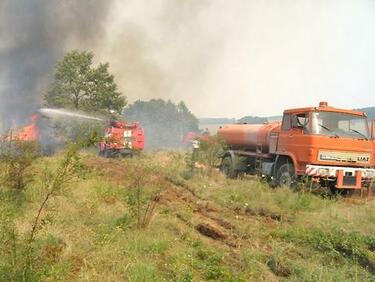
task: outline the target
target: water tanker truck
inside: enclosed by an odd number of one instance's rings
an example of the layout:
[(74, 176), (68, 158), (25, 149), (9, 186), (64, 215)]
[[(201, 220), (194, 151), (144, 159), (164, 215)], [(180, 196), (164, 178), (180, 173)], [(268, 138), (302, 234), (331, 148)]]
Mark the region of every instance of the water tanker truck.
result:
[(218, 134), (226, 144), (227, 148), (222, 155), (221, 170), (230, 177), (235, 177), (240, 173), (249, 173), (260, 174), (280, 186), (291, 186), (301, 179), (310, 179), (314, 183), (318, 183), (320, 187), (328, 187), (332, 189), (350, 190), (359, 189), (370, 186), (375, 176), (374, 143), (372, 136), (374, 121), (370, 127), (365, 113), (353, 110), (338, 109), (330, 106), (325, 102), (321, 102), (318, 107), (313, 107), (285, 110), (281, 122), (276, 122), (264, 124), (237, 124), (227, 125), (219, 129)]

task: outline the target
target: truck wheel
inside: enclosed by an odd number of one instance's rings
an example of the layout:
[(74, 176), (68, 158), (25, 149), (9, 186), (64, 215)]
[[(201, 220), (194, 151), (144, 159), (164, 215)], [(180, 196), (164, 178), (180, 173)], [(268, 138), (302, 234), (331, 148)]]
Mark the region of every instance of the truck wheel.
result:
[(237, 174), (235, 170), (233, 161), (231, 156), (227, 156), (223, 158), (222, 161), (220, 169), (228, 178), (236, 178), (237, 176)]
[(294, 168), (292, 164), (287, 163), (282, 165), (281, 165), (277, 171), (277, 185), (279, 186), (283, 186), (292, 187), (295, 181), (295, 175)]

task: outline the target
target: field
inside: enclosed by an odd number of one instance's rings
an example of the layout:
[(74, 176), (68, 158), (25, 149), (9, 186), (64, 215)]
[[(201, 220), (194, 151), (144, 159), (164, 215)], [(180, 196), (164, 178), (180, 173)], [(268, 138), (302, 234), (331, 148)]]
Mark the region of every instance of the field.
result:
[(217, 171), (203, 166), (192, 170), (185, 164), (189, 161), (184, 152), (163, 151), (145, 154), (134, 159), (102, 159), (89, 152), (77, 152), (73, 150), (51, 157), (34, 159), (22, 170), (25, 175), (15, 174), (23, 179), (18, 187), (6, 177), (12, 170), (12, 162), (2, 165), (2, 184), (0, 199), (0, 281), (232, 281), (375, 281), (375, 203), (372, 199), (350, 198), (326, 198), (304, 191), (294, 192), (286, 188), (273, 189), (255, 178), (247, 178), (236, 180), (227, 179)]

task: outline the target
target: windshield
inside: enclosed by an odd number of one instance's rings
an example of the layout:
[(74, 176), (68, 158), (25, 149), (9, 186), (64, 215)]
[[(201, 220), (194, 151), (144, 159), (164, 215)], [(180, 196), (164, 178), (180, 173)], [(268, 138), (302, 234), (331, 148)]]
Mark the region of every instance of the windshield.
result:
[(364, 139), (369, 139), (369, 136), (367, 120), (366, 117), (349, 114), (340, 113), (332, 112), (312, 112), (312, 133), (327, 136), (344, 137)]

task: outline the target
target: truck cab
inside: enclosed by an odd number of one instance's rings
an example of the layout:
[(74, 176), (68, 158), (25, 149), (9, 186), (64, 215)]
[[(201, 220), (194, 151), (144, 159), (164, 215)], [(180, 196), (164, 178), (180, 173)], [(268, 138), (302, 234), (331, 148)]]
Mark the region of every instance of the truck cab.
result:
[(308, 176), (317, 181), (323, 181), (339, 189), (358, 189), (368, 184), (375, 175), (374, 146), (368, 121), (365, 113), (357, 111), (340, 109), (331, 107), (326, 102), (321, 102), (318, 107), (293, 109), (284, 111), (283, 119), (278, 136), (275, 154), (278, 159), (288, 160), (288, 172), (282, 171), (275, 171), (276, 177), (281, 178), (280, 174), (284, 175), (284, 181), (288, 182), (293, 177)]

